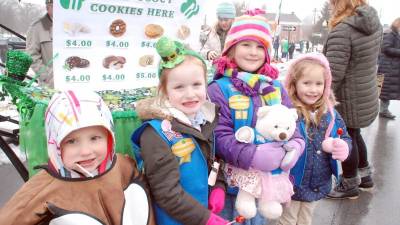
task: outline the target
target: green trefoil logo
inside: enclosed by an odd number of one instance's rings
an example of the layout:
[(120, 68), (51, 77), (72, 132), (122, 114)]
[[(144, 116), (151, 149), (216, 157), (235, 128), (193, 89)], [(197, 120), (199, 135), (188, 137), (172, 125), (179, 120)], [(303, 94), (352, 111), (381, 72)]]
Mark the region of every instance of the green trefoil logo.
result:
[(200, 8), (196, 1), (197, 0), (186, 0), (186, 2), (182, 3), (181, 7), (180, 8), (180, 12), (184, 14), (187, 19), (190, 19), (193, 15), (197, 15), (199, 11), (199, 7)]
[(80, 10), (82, 6), (82, 5), (85, 0), (60, 0), (60, 2), (61, 6), (65, 9)]

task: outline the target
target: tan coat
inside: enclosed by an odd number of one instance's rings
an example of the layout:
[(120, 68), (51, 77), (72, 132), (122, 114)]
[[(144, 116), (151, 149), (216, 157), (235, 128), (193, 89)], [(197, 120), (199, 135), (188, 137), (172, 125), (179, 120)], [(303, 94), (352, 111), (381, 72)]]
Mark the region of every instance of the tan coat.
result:
[[(221, 56), (223, 48), (223, 46), (224, 42), (221, 46), (221, 42), (219, 34), (217, 32), (215, 27), (213, 27), (208, 31), (203, 31), (207, 33), (207, 39), (204, 45), (204, 46), (201, 47), (200, 53), (202, 57), (208, 60), (207, 55), (209, 51), (213, 51), (217, 52), (218, 55)], [(226, 33), (225, 36), (226, 38)]]
[(52, 43), (53, 38), (52, 31), (52, 21), (47, 14), (41, 18), (37, 21), (32, 24), (27, 33), (26, 50), (31, 56), (33, 60), (33, 64), (31, 66), (35, 73), (39, 75), (38, 80), (40, 85), (44, 85), (51, 88), (54, 88), (53, 70), (52, 61), (53, 56)]
[[(143, 225), (155, 225), (155, 219), (153, 215), (152, 206), (149, 200), (149, 194), (145, 192), (139, 191), (148, 189), (144, 185), (141, 176), (136, 168), (133, 160), (128, 157), (117, 154), (114, 163), (108, 172), (92, 178), (79, 178), (75, 179), (59, 177), (43, 170), (29, 180), (0, 210), (0, 224), (15, 225), (24, 225), (47, 224), (52, 220), (60, 222), (65, 220), (68, 215), (70, 219), (78, 214), (85, 218), (89, 217), (107, 225), (126, 225), (133, 224), (127, 219), (123, 219), (125, 215), (124, 210), (131, 213), (128, 216), (133, 217), (136, 221), (141, 220)], [(148, 214), (143, 217), (143, 213), (147, 206)], [(134, 192), (130, 191), (133, 187)]]

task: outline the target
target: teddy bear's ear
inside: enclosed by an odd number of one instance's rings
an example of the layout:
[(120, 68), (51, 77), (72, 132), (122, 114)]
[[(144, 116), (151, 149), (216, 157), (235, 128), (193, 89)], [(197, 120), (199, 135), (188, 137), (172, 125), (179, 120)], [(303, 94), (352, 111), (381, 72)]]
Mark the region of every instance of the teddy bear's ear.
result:
[(267, 115), (271, 108), (271, 106), (263, 106), (259, 108), (257, 113), (257, 117), (260, 118), (261, 118)]
[(298, 118), (297, 110), (294, 108), (290, 108), (289, 111), (290, 109), (292, 116), (293, 114), (294, 119), (297, 120)]

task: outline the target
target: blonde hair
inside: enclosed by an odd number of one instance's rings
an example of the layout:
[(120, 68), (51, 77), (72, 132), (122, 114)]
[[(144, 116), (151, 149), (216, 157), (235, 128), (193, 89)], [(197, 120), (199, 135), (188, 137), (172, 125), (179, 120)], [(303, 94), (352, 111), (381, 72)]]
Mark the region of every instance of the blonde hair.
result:
[(204, 74), (204, 79), (207, 84), (207, 70), (206, 66), (201, 60), (194, 56), (190, 55), (185, 55), (184, 61), (179, 64), (173, 68), (166, 68), (162, 70), (160, 75), (159, 82), (157, 90), (157, 95), (160, 101), (161, 102), (165, 102), (164, 101), (167, 97), (168, 94), (166, 88), (168, 80), (168, 76), (174, 69), (184, 65), (197, 65), (202, 67)]
[[(325, 70), (327, 69), (316, 60), (310, 59), (305, 59), (293, 65), (292, 70), (293, 71), (291, 75), (292, 79), (286, 85), (287, 91), (290, 98), (299, 115), (304, 118), (305, 122), (307, 128), (313, 125), (317, 125), (320, 123), (322, 116), (328, 111), (328, 105), (323, 95), (321, 98), (311, 106), (306, 105), (299, 99), (297, 95), (296, 84), (299, 79), (306, 75), (306, 69), (313, 67), (319, 67)], [(328, 98), (329, 98), (333, 105), (337, 103), (336, 102), (333, 94), (331, 90)], [(317, 111), (315, 119), (311, 116), (310, 110)], [(326, 83), (326, 77), (324, 77), (324, 94), (326, 89), (328, 85)]]
[(341, 22), (346, 18), (350, 16), (352, 16), (356, 14), (355, 9), (360, 6), (363, 5), (367, 5), (366, 0), (330, 0), (330, 2), (333, 7), (332, 16), (329, 21), (329, 28), (331, 29)]

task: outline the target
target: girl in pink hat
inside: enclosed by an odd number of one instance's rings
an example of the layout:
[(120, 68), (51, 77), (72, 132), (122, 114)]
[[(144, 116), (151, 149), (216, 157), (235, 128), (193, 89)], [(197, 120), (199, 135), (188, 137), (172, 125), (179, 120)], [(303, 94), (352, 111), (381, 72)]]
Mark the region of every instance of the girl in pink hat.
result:
[[(213, 83), (209, 85), (208, 92), (210, 99), (221, 107), (219, 122), (215, 130), (217, 154), (233, 167), (247, 170), (251, 168), (262, 171), (269, 172), (276, 170), (288, 173), (304, 150), (304, 141), (297, 128), (292, 138), (285, 144), (281, 142), (268, 142), (263, 144), (247, 143), (242, 143), (236, 140), (235, 131), (244, 126), (248, 126), (254, 128), (257, 120), (257, 112), (260, 107), (266, 105), (281, 104), (291, 107), (290, 101), (284, 88), (276, 79), (278, 75), (277, 69), (271, 66), (269, 53), (272, 43), (271, 30), (268, 22), (263, 15), (264, 11), (259, 9), (255, 9), (235, 19), (228, 33), (222, 55), (219, 59), (215, 60), (216, 72)], [(236, 198), (247, 199), (245, 195), (237, 195), (237, 189), (232, 188), (228, 190), (222, 216), (230, 220), (234, 219), (240, 213), (247, 218), (246, 224), (265, 224), (266, 220), (257, 211), (253, 201), (246, 201), (250, 204), (236, 204)], [(295, 157), (283, 161), (286, 152), (285, 148), (294, 149)], [(258, 210), (263, 211), (263, 204), (258, 204)]]
[(331, 89), (332, 76), (327, 59), (321, 54), (310, 53), (302, 56), (293, 61), (289, 67), (285, 82), (285, 86), (292, 101), (294, 106), (297, 110), (300, 119), (299, 123), (301, 132), (306, 141), (306, 147), (304, 152), (290, 172), (294, 179), (294, 189), (295, 193), (289, 206), (283, 209), (283, 214), (279, 221), (278, 225), (294, 225), (298, 224), (311, 225), (313, 212), (319, 200), (326, 197), (330, 191), (332, 182), (331, 177), (338, 174), (337, 160), (344, 161), (348, 156), (351, 145), (351, 140), (346, 130), (345, 124), (339, 113), (334, 109), (335, 99)]

